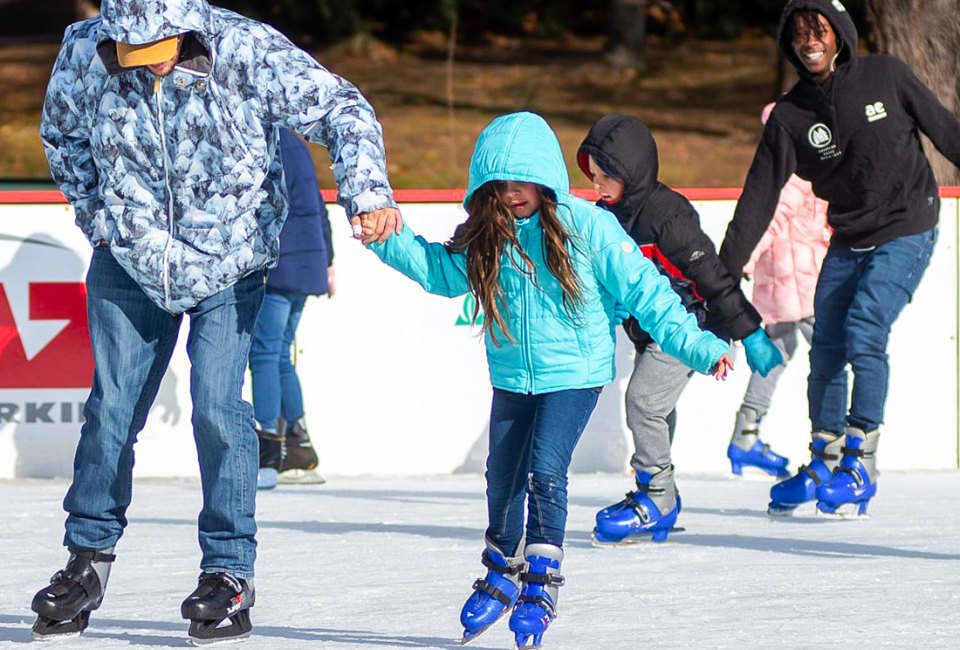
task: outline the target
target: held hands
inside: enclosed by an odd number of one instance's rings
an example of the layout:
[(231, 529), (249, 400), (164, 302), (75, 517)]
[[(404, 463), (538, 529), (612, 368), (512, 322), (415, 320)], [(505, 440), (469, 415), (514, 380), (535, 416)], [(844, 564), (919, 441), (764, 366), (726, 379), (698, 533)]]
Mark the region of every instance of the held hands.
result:
[(725, 353), (718, 359), (717, 362), (711, 370), (711, 373), (716, 380), (721, 381), (726, 379), (728, 373), (734, 369), (734, 365), (733, 360), (729, 354)]
[(762, 377), (766, 377), (768, 373), (783, 362), (783, 357), (780, 351), (770, 340), (761, 326), (751, 334), (742, 340), (749, 368), (754, 372), (759, 373)]
[(623, 304), (617, 301), (614, 306), (614, 312), (613, 325), (619, 325), (630, 318), (631, 314)]
[(354, 239), (360, 239), (364, 245), (375, 242), (384, 243), (394, 232), (398, 234), (402, 231), (403, 221), (399, 209), (390, 207), (378, 209), (371, 212), (358, 214), (351, 219)]

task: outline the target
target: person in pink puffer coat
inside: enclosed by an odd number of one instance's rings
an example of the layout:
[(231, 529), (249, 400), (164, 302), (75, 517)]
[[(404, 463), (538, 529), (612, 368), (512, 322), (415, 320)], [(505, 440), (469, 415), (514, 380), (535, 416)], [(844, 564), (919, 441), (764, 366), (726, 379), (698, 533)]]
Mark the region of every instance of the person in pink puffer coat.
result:
[[(797, 332), (801, 333), (809, 345), (813, 332), (814, 296), (819, 272), (829, 244), (830, 231), (826, 222), (828, 203), (814, 196), (810, 182), (792, 175), (781, 192), (774, 217), (743, 270), (744, 274), (753, 278), (754, 288), (752, 303), (761, 314), (768, 336), (781, 351), (785, 361), (763, 378), (757, 372), (752, 375), (736, 418), (735, 428), (728, 450), (733, 473), (739, 475), (743, 471), (737, 460), (741, 450), (749, 450), (758, 439), (760, 421), (769, 409), (777, 383), (798, 345)], [(765, 124), (774, 104), (764, 107), (762, 120)], [(783, 468), (789, 463), (784, 459)]]

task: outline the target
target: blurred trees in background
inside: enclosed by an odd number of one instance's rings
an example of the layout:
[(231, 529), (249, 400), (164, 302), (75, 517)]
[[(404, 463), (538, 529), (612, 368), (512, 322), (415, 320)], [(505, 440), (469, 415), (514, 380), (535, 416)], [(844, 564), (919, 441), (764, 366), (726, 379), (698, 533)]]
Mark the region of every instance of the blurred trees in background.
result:
[[(960, 2), (956, 0), (867, 0), (868, 20), (872, 27), (872, 39), (877, 50), (895, 55), (904, 60), (912, 69), (938, 96), (945, 106), (955, 114), (960, 114)], [(924, 143), (939, 184), (960, 184), (960, 172), (937, 152), (924, 137)]]
[[(455, 14), (461, 42), (482, 40), (486, 35), (553, 37), (569, 34), (580, 36), (612, 36), (611, 47), (628, 40), (636, 52), (646, 32), (662, 34), (677, 40), (689, 37), (736, 38), (748, 30), (760, 28), (772, 34), (783, 5), (782, 1), (760, 0), (605, 0), (585, 3), (573, 0), (375, 0), (214, 0), (210, 3), (231, 9), (274, 25), (303, 45), (325, 46), (363, 33), (395, 45), (402, 44), (421, 31), (447, 31)], [(99, 7), (99, 0), (0, 0), (0, 36), (60, 35), (67, 23), (80, 18), (83, 6)], [(863, 0), (848, 0), (846, 4), (857, 21), (862, 17)], [(611, 24), (628, 34), (611, 33)]]

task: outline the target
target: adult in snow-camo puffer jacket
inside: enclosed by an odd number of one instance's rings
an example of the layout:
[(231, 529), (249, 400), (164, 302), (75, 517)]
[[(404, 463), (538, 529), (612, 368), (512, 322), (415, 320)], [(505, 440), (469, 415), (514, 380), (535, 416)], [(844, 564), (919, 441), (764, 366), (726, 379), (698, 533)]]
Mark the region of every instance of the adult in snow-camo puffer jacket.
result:
[[(287, 128), (329, 149), (341, 202), (349, 216), (395, 205), (387, 179), (381, 129), (369, 104), (352, 84), (331, 73), (273, 28), (198, 0), (115, 0), (103, 2), (101, 16), (69, 26), (51, 77), (42, 116), (41, 131), (52, 174), (75, 209), (78, 224), (93, 243), (104, 241), (119, 264), (131, 275), (155, 303), (171, 313), (181, 313), (256, 270), (274, 265), (278, 254), (278, 235), (288, 208), (279, 153), (279, 128)], [(118, 62), (116, 42), (143, 44), (185, 33), (177, 66), (167, 77), (157, 77), (144, 68), (125, 70)]]
[(67, 517), (65, 541), (72, 560), (34, 599), (36, 637), (81, 632), (101, 601), (115, 548), (127, 524), (125, 513), (130, 503), (134, 442), (145, 421), (175, 346), (184, 313), (189, 317), (190, 390), (203, 500), (198, 521), (202, 571), (197, 589), (180, 609), (196, 642), (249, 634), (256, 549), (255, 497), (258, 463), (253, 413), (241, 393), (256, 317), (263, 301), (266, 270), (278, 259), (278, 236), (289, 208), (279, 148), (279, 129), (288, 128), (329, 149), (342, 203), (350, 216), (363, 215), (384, 238), (401, 223), (387, 178), (381, 131), (372, 109), (353, 85), (330, 73), (272, 28), (198, 0), (103, 0), (100, 16), (69, 26), (53, 70), (42, 115), (41, 132), (53, 176), (74, 207), (78, 224), (95, 247), (87, 276), (87, 306), (95, 368), (75, 460), (73, 483), (64, 501)]

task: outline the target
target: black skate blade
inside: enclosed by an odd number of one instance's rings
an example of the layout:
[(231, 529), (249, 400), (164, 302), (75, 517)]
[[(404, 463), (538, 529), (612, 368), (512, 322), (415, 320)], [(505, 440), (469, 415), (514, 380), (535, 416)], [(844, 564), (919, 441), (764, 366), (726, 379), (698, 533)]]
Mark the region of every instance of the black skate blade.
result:
[(75, 638), (79, 637), (88, 626), (90, 613), (85, 610), (72, 619), (61, 621), (39, 616), (32, 628), (32, 638), (36, 641), (50, 641)]
[(190, 625), (188, 634), (190, 643), (196, 646), (206, 646), (216, 644), (222, 644), (244, 640), (250, 636), (252, 629), (249, 610), (245, 609), (230, 617), (219, 620), (193, 620)]

